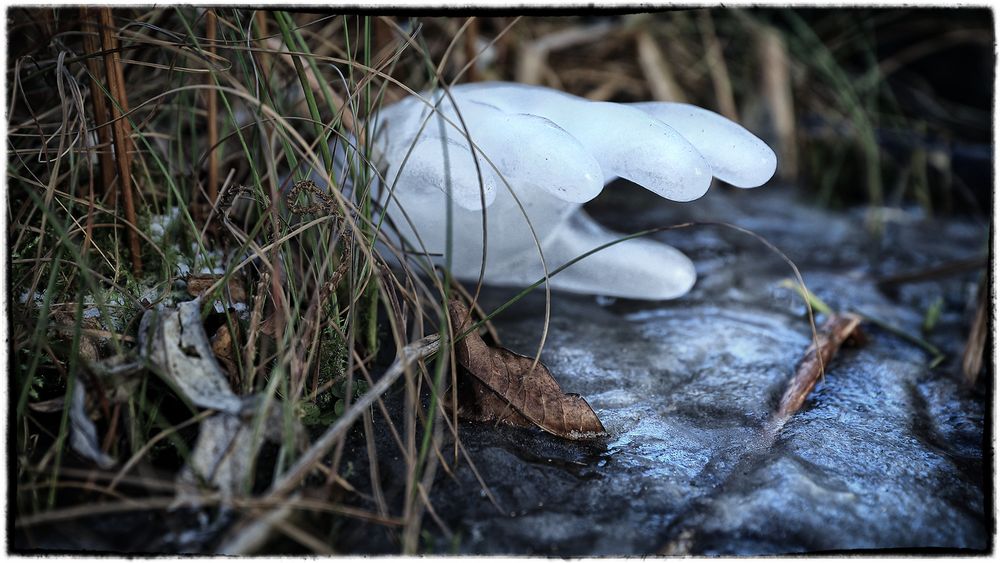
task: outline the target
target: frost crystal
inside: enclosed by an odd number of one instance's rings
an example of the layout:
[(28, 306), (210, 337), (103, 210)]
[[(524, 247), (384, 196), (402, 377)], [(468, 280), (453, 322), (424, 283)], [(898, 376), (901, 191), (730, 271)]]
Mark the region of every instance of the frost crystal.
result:
[[(768, 146), (742, 127), (717, 114), (687, 104), (661, 103), (620, 104), (590, 101), (547, 88), (503, 83), (479, 83), (452, 87), (449, 95), (440, 91), (406, 99), (380, 111), (378, 141), (387, 168), (380, 198), (397, 232), (418, 254), (426, 253), (443, 264), (447, 237), (446, 213), (449, 195), (452, 202), (453, 251), (451, 258), (452, 271), (459, 279), (478, 280), (484, 257), (483, 222), (486, 218), (485, 282), (490, 284), (524, 286), (541, 278), (546, 267), (550, 272), (573, 258), (622, 237), (593, 221), (580, 206), (600, 194), (609, 178), (624, 177), (665, 198), (681, 202), (700, 198), (708, 189), (713, 176), (739, 187), (760, 186), (774, 174), (777, 158)], [(553, 288), (583, 293), (642, 299), (671, 299), (685, 294), (696, 280), (692, 262), (674, 248), (647, 238), (627, 240), (589, 256), (550, 279)]]

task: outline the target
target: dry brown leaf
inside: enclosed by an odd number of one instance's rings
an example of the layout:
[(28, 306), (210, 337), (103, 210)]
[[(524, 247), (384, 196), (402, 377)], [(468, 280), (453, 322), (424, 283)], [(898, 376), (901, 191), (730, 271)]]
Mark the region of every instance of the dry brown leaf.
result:
[(779, 425), (797, 412), (828, 366), (841, 346), (850, 339), (862, 341), (864, 337), (860, 330), (861, 318), (854, 313), (832, 314), (820, 329), (816, 341), (805, 352), (794, 377), (790, 382), (783, 396), (775, 418)]
[(988, 318), (990, 314), (990, 304), (989, 293), (984, 280), (980, 283), (977, 307), (973, 323), (971, 327), (962, 358), (962, 366), (964, 378), (967, 385), (974, 386), (982, 369), (985, 356), (986, 344), (988, 333)]
[[(504, 348), (488, 346), (474, 330), (454, 346), (458, 363), (471, 375), (459, 385), (465, 396), (460, 400), (459, 414), (475, 420), (497, 422), (523, 427), (537, 427), (556, 436), (573, 440), (590, 440), (607, 436), (605, 428), (587, 401), (577, 394), (565, 394), (542, 362), (535, 363), (533, 358), (520, 355)], [(448, 307), (456, 334), (461, 334), (473, 324), (468, 309), (460, 301), (452, 301)]]
[[(187, 292), (193, 297), (199, 297), (210, 287), (224, 276), (216, 274), (193, 274), (187, 277)], [(227, 292), (224, 294), (230, 303), (246, 302), (246, 293), (241, 280), (238, 276), (231, 276), (228, 281), (227, 286)]]
[(260, 333), (273, 339), (277, 339), (278, 335), (278, 327), (280, 322), (283, 327), (285, 320), (283, 316), (279, 315), (279, 311), (272, 311), (270, 315), (260, 324), (259, 329)]
[[(228, 375), (230, 383), (233, 387), (238, 387), (237, 384), (239, 376), (239, 371), (234, 352), (233, 339), (228, 324), (224, 324), (216, 331), (211, 340), (211, 345), (213, 353), (225, 369)], [(234, 325), (234, 326), (239, 334), (239, 325)]]
[[(80, 338), (78, 342), (77, 357), (83, 361), (85, 365), (89, 365), (100, 360), (101, 339), (93, 333), (98, 332), (105, 332), (96, 318), (84, 318), (79, 321)], [(72, 343), (77, 328), (75, 315), (67, 310), (57, 309), (52, 315), (54, 328), (58, 335)]]

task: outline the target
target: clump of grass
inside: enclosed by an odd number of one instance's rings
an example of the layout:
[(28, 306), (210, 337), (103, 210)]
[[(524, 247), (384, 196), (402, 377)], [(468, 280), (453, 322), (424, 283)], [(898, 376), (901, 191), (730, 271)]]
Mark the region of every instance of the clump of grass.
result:
[[(190, 299), (186, 286), (190, 274), (214, 274), (220, 278), (206, 293), (206, 328), (227, 331), (233, 343), (217, 353), (229, 358), (231, 385), (239, 394), (289, 406), (316, 424), (328, 427), (369, 389), (393, 352), (424, 337), (425, 319), (434, 327), (444, 315), (434, 310), (448, 298), (412, 275), (391, 273), (375, 244), (383, 239), (372, 189), (378, 177), (373, 129), (380, 105), (426, 85), (433, 55), (396, 22), (375, 17), (186, 7), (175, 9), (14, 9), (10, 33), (22, 39), (12, 51), (8, 219), (15, 315), (11, 343), (17, 467), (15, 521), (37, 524), (82, 504), (151, 497), (155, 489), (120, 485), (134, 478), (174, 471), (185, 463), (204, 412), (192, 407), (153, 372), (140, 370), (123, 388), (103, 389), (93, 364), (117, 354), (136, 356), (138, 320), (144, 311)], [(341, 463), (347, 431), (305, 469), (311, 483), (328, 492), (313, 501), (334, 507), (346, 497), (364, 505), (364, 490), (380, 491), (372, 416), (382, 415), (396, 438), (411, 489), (402, 508), (376, 502), (379, 520), (406, 523), (400, 551), (415, 552), (428, 497), (443, 439), (440, 396), (449, 362), (441, 360), (433, 384), (408, 365), (402, 376), (403, 427), (379, 398), (363, 418), (373, 473), (346, 481)], [(76, 386), (86, 383), (88, 416), (95, 422), (103, 452), (127, 466), (90, 473), (88, 491), (71, 495), (68, 474), (90, 466), (71, 446), (69, 409)], [(309, 435), (289, 425), (275, 455), (259, 448), (248, 498), (267, 490), (267, 475), (278, 481), (309, 447)], [(316, 547), (315, 531), (295, 533), (282, 528), (295, 541)], [(230, 299), (236, 287), (246, 295), (238, 307)], [(252, 522), (261, 512), (246, 507), (241, 513)], [(421, 74), (396, 79), (416, 64)], [(270, 501), (285, 502), (291, 491), (284, 491)]]

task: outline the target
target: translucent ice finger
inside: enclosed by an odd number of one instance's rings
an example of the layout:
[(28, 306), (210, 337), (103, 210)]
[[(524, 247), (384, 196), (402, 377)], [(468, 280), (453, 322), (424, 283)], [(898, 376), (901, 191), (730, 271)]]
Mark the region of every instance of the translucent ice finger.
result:
[(702, 196), (708, 190), (712, 175), (711, 168), (696, 148), (676, 131), (639, 110), (619, 104), (590, 101), (545, 88), (497, 83), (462, 89), (461, 94), (478, 101), (491, 104), (504, 111), (518, 111), (540, 116), (550, 120), (576, 138), (598, 160), (605, 176), (619, 176), (630, 180), (663, 197), (677, 201), (689, 201)]
[(541, 188), (560, 199), (569, 202), (582, 203), (597, 197), (603, 188), (603, 176), (600, 164), (581, 143), (564, 130), (549, 120), (537, 116), (521, 114), (504, 116), (502, 126), (495, 129), (504, 133), (484, 137), (483, 149), (494, 158), (505, 178), (513, 185)]
[(465, 99), (460, 94), (441, 101), (439, 111), (450, 120), (446, 128), (449, 138), (466, 145), (470, 139), (511, 185), (543, 189), (565, 201), (582, 203), (596, 197), (603, 187), (600, 164), (578, 140), (550, 120), (534, 115), (506, 113), (494, 105)]
[[(671, 246), (644, 237), (620, 242), (582, 259), (550, 279), (550, 287), (573, 292), (649, 300), (674, 299), (688, 292), (696, 280), (695, 268), (689, 258)], [(581, 209), (573, 213), (557, 230), (545, 245), (545, 260), (550, 271), (587, 252), (625, 236), (604, 228), (593, 220)], [(527, 274), (525, 282), (535, 281), (542, 275), (537, 255), (533, 257), (527, 256), (509, 269)]]
[(479, 158), (478, 169), (468, 145), (434, 136), (425, 136), (417, 140), (405, 161), (407, 151), (400, 149), (391, 154), (394, 158), (386, 176), (390, 186), (395, 185), (396, 193), (403, 192), (415, 195), (430, 195), (431, 189), (446, 194), (451, 193), (453, 201), (462, 208), (470, 210), (482, 209), (484, 202), (487, 207), (495, 200), (498, 179), (483, 158)]
[[(454, 97), (459, 107), (457, 111), (452, 98), (441, 99), (433, 116), (429, 107), (423, 111), (425, 119), (414, 119), (389, 113), (393, 121), (391, 147), (393, 159), (401, 159), (408, 149), (408, 144), (419, 138), (420, 155), (421, 163), (415, 168), (420, 180), (425, 182), (429, 179), (425, 169), (434, 159), (434, 152), (443, 162), (445, 151), (425, 142), (446, 135), (449, 147), (460, 147), (464, 153), (457, 160), (452, 157), (453, 150), (448, 151), (452, 173), (452, 192), (456, 201), (466, 209), (480, 199), (478, 174), (461, 174), (460, 167), (472, 165), (471, 150), (475, 146), (481, 167), (506, 179), (511, 186), (520, 186), (526, 190), (542, 189), (566, 201), (582, 203), (596, 197), (603, 187), (600, 165), (574, 137), (547, 119), (531, 115), (506, 114), (492, 105)], [(443, 165), (432, 182), (437, 185), (443, 182)], [(487, 206), (494, 200), (488, 193)]]
[(676, 130), (696, 148), (710, 165), (714, 176), (737, 187), (757, 187), (768, 181), (775, 172), (777, 163), (775, 154), (765, 143), (738, 124), (714, 112), (688, 104), (657, 102), (642, 102), (629, 105), (645, 112)]

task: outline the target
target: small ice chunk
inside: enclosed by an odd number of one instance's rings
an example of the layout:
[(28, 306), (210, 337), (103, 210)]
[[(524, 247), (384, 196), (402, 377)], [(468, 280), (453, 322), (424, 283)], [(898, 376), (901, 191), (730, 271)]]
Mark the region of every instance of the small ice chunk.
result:
[(180, 215), (180, 211), (179, 207), (175, 206), (167, 210), (167, 214), (155, 214), (151, 216), (149, 228), (150, 237), (158, 244), (162, 242), (165, 234), (171, 227)]
[(26, 290), (21, 293), (19, 297), (19, 302), (22, 304), (26, 304), (29, 300), (29, 296), (36, 306), (40, 306), (44, 301), (44, 293), (34, 292), (33, 295), (29, 293), (30, 292)]

